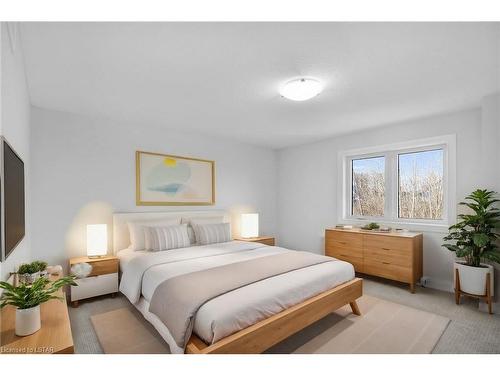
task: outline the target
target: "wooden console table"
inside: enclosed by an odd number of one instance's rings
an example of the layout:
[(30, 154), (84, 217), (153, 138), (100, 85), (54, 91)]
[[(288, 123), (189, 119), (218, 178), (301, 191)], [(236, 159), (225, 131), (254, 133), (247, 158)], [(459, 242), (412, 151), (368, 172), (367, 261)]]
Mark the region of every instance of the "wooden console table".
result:
[(54, 299), (46, 302), (41, 305), (41, 329), (33, 334), (28, 336), (21, 337), (15, 335), (15, 321), (16, 309), (12, 306), (7, 306), (0, 310), (1, 319), (0, 348), (0, 354), (69, 354), (74, 353), (74, 347), (65, 293), (60, 289), (57, 294), (63, 298), (63, 301)]

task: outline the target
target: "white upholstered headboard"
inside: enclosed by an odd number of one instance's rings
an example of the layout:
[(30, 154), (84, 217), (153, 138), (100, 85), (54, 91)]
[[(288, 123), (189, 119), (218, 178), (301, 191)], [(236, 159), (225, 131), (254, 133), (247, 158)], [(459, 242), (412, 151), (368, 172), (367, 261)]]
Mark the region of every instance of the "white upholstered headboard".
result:
[(200, 217), (223, 216), (225, 222), (230, 222), (230, 215), (225, 210), (207, 210), (205, 211), (180, 211), (158, 212), (145, 212), (123, 213), (117, 213), (113, 214), (113, 253), (115, 254), (120, 250), (128, 248), (130, 244), (129, 232), (127, 224), (128, 221), (141, 220), (152, 220), (168, 218), (189, 218)]

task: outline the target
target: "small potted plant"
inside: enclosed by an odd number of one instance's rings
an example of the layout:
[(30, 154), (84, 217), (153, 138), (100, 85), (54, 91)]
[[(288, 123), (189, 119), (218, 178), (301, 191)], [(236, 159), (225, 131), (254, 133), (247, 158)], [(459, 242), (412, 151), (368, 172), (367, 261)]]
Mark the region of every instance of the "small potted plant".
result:
[(490, 282), (489, 289), (489, 296), (493, 296), (494, 276), (494, 269), (492, 265), (483, 262), (487, 261), (500, 263), (500, 251), (496, 243), (500, 236), (495, 232), (500, 225), (500, 210), (494, 206), (499, 200), (495, 198), (496, 192), (478, 189), (473, 192), (465, 198), (466, 202), (459, 203), (471, 209), (470, 213), (457, 215), (459, 220), (456, 224), (449, 227), (449, 233), (443, 240), (453, 242), (442, 245), (451, 251), (455, 252), (456, 256), (464, 260), (454, 262), (454, 271), (459, 277), (460, 290), (456, 290), (459, 300), (460, 292), (464, 292), (476, 296), (483, 296), (487, 294), (486, 282), (488, 277)]
[(363, 226), (361, 229), (366, 230), (378, 230), (380, 227), (380, 225), (374, 222), (372, 222), (368, 224)]
[(29, 264), (22, 264), (19, 268), (17, 272), (19, 280), (20, 283), (31, 284), (36, 281), (39, 277), (40, 276), (39, 269), (38, 265), (31, 263), (27, 263)]
[(48, 263), (43, 261), (35, 261), (31, 263), (34, 264), (38, 269), (38, 270), (40, 277), (43, 277), (48, 278), (49, 276), (49, 272), (48, 274), (47, 269)]
[(19, 336), (25, 336), (33, 334), (41, 328), (40, 309), (41, 304), (52, 299), (56, 299), (63, 300), (63, 298), (54, 295), (60, 288), (66, 285), (71, 285), (76, 286), (73, 276), (67, 276), (51, 282), (46, 278), (40, 277), (30, 285), (23, 283), (16, 287), (6, 282), (0, 281), (0, 288), (4, 290), (0, 298), (0, 309), (8, 305), (16, 306), (16, 312), (15, 333)]
[(41, 276), (45, 277), (49, 275), (46, 271), (47, 263), (42, 261), (33, 261), (32, 263), (22, 264), (19, 268), (17, 272), (19, 278), (19, 282), (22, 283), (31, 284), (37, 280)]

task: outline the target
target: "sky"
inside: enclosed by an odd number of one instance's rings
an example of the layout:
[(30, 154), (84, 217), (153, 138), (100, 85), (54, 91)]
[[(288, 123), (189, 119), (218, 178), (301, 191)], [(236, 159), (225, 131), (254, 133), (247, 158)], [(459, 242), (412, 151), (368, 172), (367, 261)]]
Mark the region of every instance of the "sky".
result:
[[(399, 154), (399, 166), (402, 179), (413, 174), (413, 164), (416, 163), (418, 176), (424, 176), (433, 171), (439, 175), (443, 175), (443, 160), (444, 152), (442, 149), (434, 150), (419, 152)], [(371, 158), (353, 160), (353, 173), (384, 173), (385, 162), (384, 157), (373, 157)]]
[(443, 176), (443, 158), (444, 154), (443, 150), (432, 150), (428, 151), (415, 153), (401, 154), (399, 156), (399, 167), (401, 178), (410, 177), (413, 173), (413, 165), (416, 163), (418, 175), (423, 176), (427, 175), (433, 172), (439, 175)]

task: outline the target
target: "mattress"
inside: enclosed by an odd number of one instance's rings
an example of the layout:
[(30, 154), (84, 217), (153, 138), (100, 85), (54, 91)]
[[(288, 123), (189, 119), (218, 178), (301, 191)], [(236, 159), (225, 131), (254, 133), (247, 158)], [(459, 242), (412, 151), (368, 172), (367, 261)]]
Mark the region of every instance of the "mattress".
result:
[[(329, 289), (353, 279), (354, 269), (350, 263), (337, 260), (300, 269), (263, 280), (224, 294), (205, 303), (197, 312), (193, 331), (209, 345), (231, 334), (247, 327)], [(146, 310), (157, 286), (165, 280), (182, 274), (255, 258), (292, 251), (284, 248), (240, 241), (232, 241), (227, 243), (202, 246), (196, 246), (157, 253), (123, 250), (118, 253), (123, 274), (120, 289), (132, 303), (142, 306), (140, 309), (148, 320), (154, 320)], [(155, 328), (162, 323), (155, 320)]]

